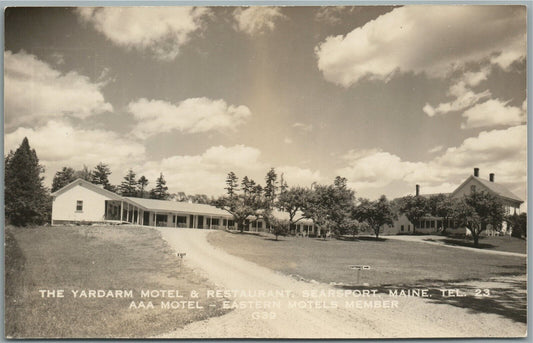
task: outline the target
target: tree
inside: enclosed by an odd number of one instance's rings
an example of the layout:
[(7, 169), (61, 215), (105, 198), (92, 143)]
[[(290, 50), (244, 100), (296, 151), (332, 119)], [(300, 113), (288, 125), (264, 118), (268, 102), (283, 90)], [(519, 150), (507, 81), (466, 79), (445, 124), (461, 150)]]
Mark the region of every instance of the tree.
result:
[(225, 210), (233, 216), (235, 222), (241, 233), (244, 231), (244, 225), (245, 221), (253, 216), (256, 218), (263, 218), (268, 221), (268, 210), (264, 205), (262, 194), (262, 187), (246, 176), (244, 176), (241, 183), (242, 187), (241, 189), (242, 193), (238, 194), (238, 177), (231, 171), (226, 178), (226, 184), (227, 196), (220, 197), (212, 202), (217, 207)]
[(269, 218), (269, 222), (271, 227), (271, 233), (275, 235), (275, 238), (277, 242), (279, 235), (284, 236), (288, 234), (289, 232), (290, 226), (290, 222), (287, 220), (282, 219), (278, 219), (272, 216)]
[(101, 162), (97, 164), (91, 173), (91, 182), (94, 184), (103, 185), (104, 189), (112, 191), (115, 191), (115, 187), (113, 187), (110, 183), (108, 178), (111, 173), (111, 171), (109, 167), (105, 164)]
[(139, 189), (139, 196), (140, 198), (144, 198), (145, 187), (147, 186), (149, 182), (147, 178), (144, 175), (140, 177), (137, 182)]
[(391, 206), (385, 195), (382, 195), (377, 201), (371, 201), (367, 199), (360, 199), (360, 202), (355, 211), (355, 216), (361, 221), (365, 221), (376, 236), (376, 240), (378, 240), (381, 229), (384, 225), (392, 226), (395, 216)]
[(474, 240), (474, 246), (478, 246), (480, 234), (490, 226), (495, 229), (500, 230), (505, 217), (505, 210), (503, 204), (499, 201), (495, 195), (484, 191), (477, 191), (464, 196), (457, 204), (454, 216), (460, 225), (467, 227), (469, 229)]
[(226, 181), (226, 185), (225, 189), (227, 190), (227, 194), (231, 197), (233, 197), (238, 190), (238, 179), (235, 173), (234, 172), (230, 172), (227, 176)]
[(34, 149), (31, 149), (27, 138), (25, 137), (17, 150), (13, 153), (10, 152), (5, 159), (5, 213), (7, 221), (12, 224), (18, 226), (24, 226), (32, 224), (40, 225), (48, 221), (51, 211), (51, 199), (47, 190), (43, 185), (43, 177), (40, 175), (44, 172), (44, 168), (39, 164), (39, 160)]
[(76, 180), (75, 174), (75, 170), (73, 168), (69, 167), (64, 167), (59, 171), (57, 171), (53, 179), (51, 192), (55, 192), (62, 188), (75, 180)]
[(453, 216), (456, 204), (456, 199), (449, 195), (441, 194), (437, 194), (435, 195), (431, 195), (427, 201), (429, 213), (433, 216), (437, 217), (441, 217), (443, 220), (442, 232), (444, 233), (448, 226), (448, 222)]
[(119, 186), (119, 190), (121, 195), (129, 197), (136, 197), (138, 193), (137, 190), (138, 183), (136, 179), (136, 175), (134, 171), (130, 168), (126, 176), (124, 177), (122, 182)]
[(285, 212), (289, 214), (289, 228), (293, 225), (304, 218), (304, 215), (295, 220), (296, 215), (304, 209), (309, 198), (310, 194), (310, 190), (305, 188), (299, 187), (293, 187), (280, 193), (276, 203), (276, 207), (281, 211)]
[(336, 235), (344, 235), (353, 232), (355, 223), (353, 219), (353, 214), (355, 206), (355, 192), (347, 187), (347, 179), (343, 177), (337, 176), (334, 181), (333, 190), (333, 199), (331, 211), (331, 219), (334, 225), (333, 230)]
[(515, 237), (521, 238), (522, 236), (527, 237), (527, 213), (523, 212), (525, 213), (509, 215), (506, 218), (507, 225), (508, 227), (511, 231), (512, 236)]
[(267, 174), (265, 178), (264, 197), (265, 195), (266, 201), (270, 206), (272, 206), (275, 200), (276, 196), (276, 192), (278, 188), (277, 183), (277, 175), (274, 168), (271, 168)]
[(251, 194), (252, 193), (255, 186), (255, 181), (254, 181), (250, 179), (246, 176), (243, 177), (241, 184), (241, 188), (245, 196), (247, 196)]
[(151, 190), (150, 193), (150, 198), (154, 199), (165, 200), (169, 198), (168, 187), (166, 186), (166, 182), (162, 173), (160, 173), (160, 175), (156, 180), (156, 187)]
[(428, 207), (427, 198), (420, 196), (413, 196), (409, 195), (400, 199), (400, 205), (399, 212), (405, 215), (410, 222), (413, 223), (413, 233), (416, 233), (416, 228), (420, 226), (420, 219), (428, 214)]
[(224, 196), (217, 199), (214, 203), (215, 206), (222, 209), (226, 211), (232, 215), (237, 226), (242, 234), (244, 230), (244, 224), (246, 220), (256, 214), (256, 209), (246, 198), (243, 194), (235, 194), (232, 196)]
[(82, 169), (76, 171), (75, 173), (75, 177), (76, 179), (79, 178), (87, 181), (92, 182), (92, 173), (86, 165), (84, 165)]
[(306, 218), (312, 219), (315, 224), (320, 228), (320, 232), (323, 238), (326, 239), (326, 233), (331, 230), (333, 224), (331, 210), (334, 205), (335, 199), (333, 195), (333, 186), (320, 185), (316, 184), (313, 188), (308, 197), (304, 208), (303, 209), (303, 213)]

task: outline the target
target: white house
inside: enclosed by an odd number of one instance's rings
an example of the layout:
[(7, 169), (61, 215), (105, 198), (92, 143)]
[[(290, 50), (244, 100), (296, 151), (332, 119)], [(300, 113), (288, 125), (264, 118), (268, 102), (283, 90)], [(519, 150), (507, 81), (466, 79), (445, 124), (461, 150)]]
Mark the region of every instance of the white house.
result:
[[(495, 182), (495, 173), (489, 173), (489, 179), (484, 179), (479, 176), (479, 168), (474, 168), (474, 174), (469, 177), (451, 193), (444, 193), (450, 195), (454, 198), (461, 198), (465, 195), (468, 195), (475, 191), (479, 192), (483, 191), (495, 195), (504, 206), (507, 214), (519, 214), (521, 205), (524, 201), (509, 190), (503, 185)], [(415, 227), (404, 215), (400, 215), (394, 223), (392, 230), (388, 230), (390, 234), (404, 233), (406, 234), (413, 233), (413, 229), (421, 233), (435, 233), (442, 229), (445, 225), (456, 233), (468, 233), (467, 228), (458, 228), (454, 227), (453, 223), (444, 223), (442, 217), (423, 217)], [(416, 195), (428, 198), (433, 194), (419, 194), (420, 188), (416, 184)], [(493, 235), (497, 231), (489, 229), (484, 232), (485, 235)], [(506, 223), (502, 223), (502, 232), (506, 232)]]
[[(235, 228), (233, 216), (226, 211), (210, 205), (193, 203), (130, 197), (124, 197), (104, 189), (100, 186), (82, 179), (78, 179), (53, 193), (52, 220), (52, 225), (79, 223), (128, 223), (139, 225), (165, 227), (208, 229)], [(296, 233), (313, 235), (317, 233), (311, 220), (299, 220), (293, 228)], [(268, 229), (265, 221), (252, 218), (245, 223), (245, 231), (263, 231)], [(281, 219), (288, 219), (288, 214), (283, 212), (275, 211), (274, 215)]]

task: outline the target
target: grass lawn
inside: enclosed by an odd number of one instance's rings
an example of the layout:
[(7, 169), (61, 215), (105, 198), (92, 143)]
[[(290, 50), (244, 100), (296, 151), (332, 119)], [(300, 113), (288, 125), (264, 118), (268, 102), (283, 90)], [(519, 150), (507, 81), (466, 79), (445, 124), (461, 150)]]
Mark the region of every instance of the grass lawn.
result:
[[(284, 237), (276, 242), (272, 237), (232, 233), (217, 231), (209, 234), (208, 239), (211, 244), (222, 248), (228, 252), (274, 270), (306, 280), (314, 280), (326, 283), (336, 283), (336, 287), (351, 289), (365, 287), (375, 288), (384, 293), (388, 293), (390, 289), (409, 289), (420, 288), (427, 289), (432, 296), (430, 301), (437, 304), (445, 304), (468, 309), (474, 313), (491, 313), (503, 316), (518, 322), (526, 323), (527, 315), (526, 258), (482, 253), (463, 249), (454, 249), (418, 242), (403, 241), (384, 238), (378, 241), (365, 237), (357, 241), (341, 240), (325, 240), (309, 238)], [(443, 297), (440, 290), (460, 288), (467, 295), (463, 297)], [(360, 271), (360, 280), (357, 284), (357, 271), (349, 269), (348, 265), (367, 265), (372, 269)], [(476, 297), (475, 292), (480, 289), (489, 289), (490, 297)]]
[[(210, 307), (214, 300), (202, 298), (193, 299), (188, 296), (193, 289), (204, 295), (205, 289), (214, 287), (208, 281), (185, 267), (178, 266), (177, 258), (157, 231), (148, 228), (130, 227), (53, 227), (21, 228), (7, 227), (5, 231), (5, 335), (12, 338), (116, 338), (120, 337), (135, 338), (149, 337), (167, 332), (191, 322), (222, 314), (221, 306)], [(134, 298), (74, 298), (71, 290), (125, 290), (131, 290)], [(161, 301), (172, 301), (189, 300), (198, 301), (202, 309), (161, 309)], [(178, 290), (184, 298), (141, 298), (140, 291), (147, 290)], [(44, 298), (39, 294), (40, 289), (53, 290), (64, 289), (65, 298)], [(132, 301), (146, 303), (151, 300), (155, 309), (129, 309)]]
[(521, 238), (506, 236), (492, 236), (490, 237), (480, 237), (478, 247), (474, 247), (473, 239), (466, 239), (448, 237), (444, 237), (436, 239), (432, 237), (432, 238), (428, 240), (438, 240), (448, 245), (454, 245), (490, 250), (519, 253), (527, 254), (527, 240)]
[(387, 285), (403, 285), (412, 286), (418, 283), (473, 279), (485, 279), (490, 276), (505, 275), (518, 275), (526, 273), (526, 259), (522, 257), (493, 255), (459, 249), (453, 249), (417, 242), (409, 242), (384, 238), (379, 241), (368, 239), (355, 241), (327, 240), (308, 238), (282, 237), (279, 241), (275, 241), (269, 236), (258, 236), (217, 231), (209, 234), (208, 239), (211, 244), (221, 247), (230, 253), (244, 258), (258, 264), (281, 272), (327, 283), (335, 282), (351, 285), (356, 283), (356, 271), (348, 269), (348, 265), (369, 265), (371, 270), (361, 271), (361, 283), (368, 283), (371, 287)]

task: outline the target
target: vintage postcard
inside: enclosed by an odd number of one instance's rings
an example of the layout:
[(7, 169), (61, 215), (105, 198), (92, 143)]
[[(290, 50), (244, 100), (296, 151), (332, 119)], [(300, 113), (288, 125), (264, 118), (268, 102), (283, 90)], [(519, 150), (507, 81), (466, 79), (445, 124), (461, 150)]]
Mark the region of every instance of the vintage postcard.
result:
[(243, 338), (306, 339), (526, 337), (527, 333), (527, 26), (525, 5), (413, 5), (387, 6), (271, 6), (5, 7), (4, 93), (5, 249), (5, 338), (146, 338)]

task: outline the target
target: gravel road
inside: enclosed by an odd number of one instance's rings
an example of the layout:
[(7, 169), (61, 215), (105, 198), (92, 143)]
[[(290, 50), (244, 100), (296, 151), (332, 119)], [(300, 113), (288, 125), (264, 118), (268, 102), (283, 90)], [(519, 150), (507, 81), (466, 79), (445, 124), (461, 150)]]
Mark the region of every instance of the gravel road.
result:
[[(186, 253), (184, 263), (206, 277), (216, 285), (216, 290), (236, 291), (228, 300), (228, 304), (237, 308), (225, 315), (194, 323), (170, 332), (157, 338), (396, 338), (437, 337), (523, 337), (526, 333), (526, 325), (494, 314), (475, 313), (470, 310), (449, 305), (432, 303), (430, 299), (418, 297), (393, 297), (383, 294), (370, 294), (366, 296), (357, 293), (339, 294), (338, 290), (329, 285), (299, 281), (227, 253), (209, 244), (206, 237), (210, 230), (158, 228), (169, 245), (177, 251)], [(383, 308), (368, 308), (371, 304)]]

